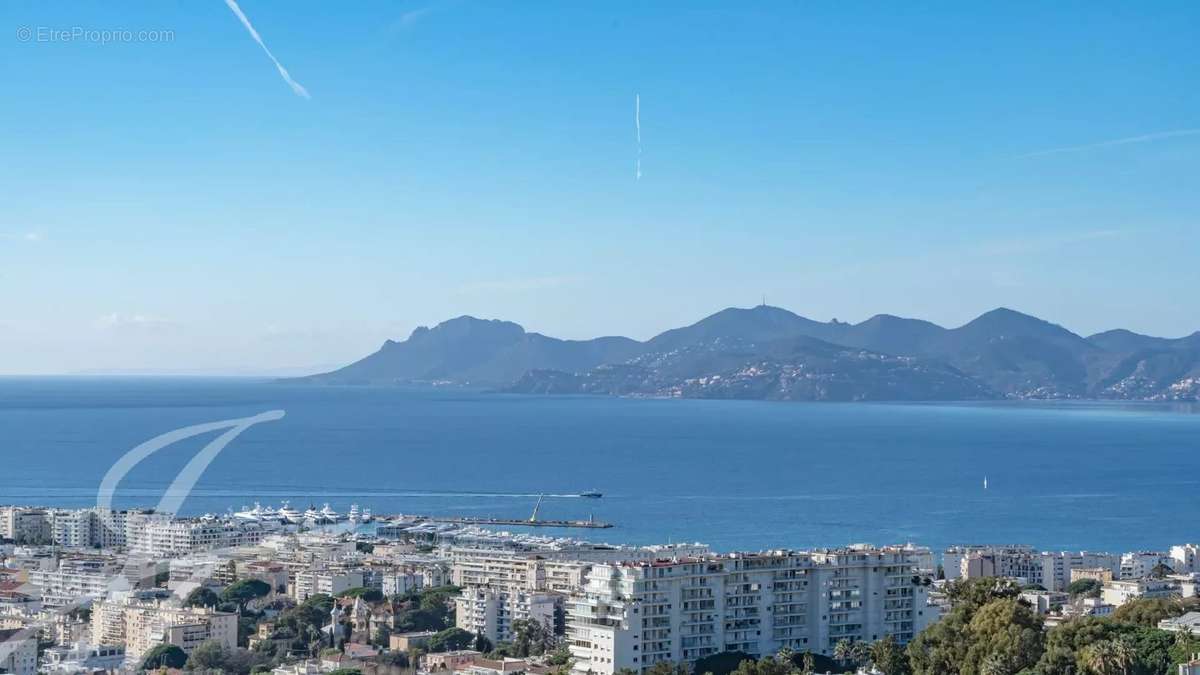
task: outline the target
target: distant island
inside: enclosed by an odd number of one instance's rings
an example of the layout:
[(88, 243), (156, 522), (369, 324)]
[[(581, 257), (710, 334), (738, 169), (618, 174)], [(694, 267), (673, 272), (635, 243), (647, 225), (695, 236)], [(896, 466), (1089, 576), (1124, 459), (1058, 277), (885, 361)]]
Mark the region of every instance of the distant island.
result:
[(337, 370), (287, 381), (332, 384), (416, 384), (464, 386), (524, 394), (581, 394), (657, 397), (819, 401), (886, 401), (1028, 399), (1095, 399), (1173, 401), (1200, 399), (1200, 331), (1179, 339), (1145, 336), (1126, 330), (1111, 330), (1085, 338), (1055, 324), (1008, 309), (995, 309), (951, 330), (923, 320), (881, 314), (857, 324), (813, 321), (781, 308), (763, 305), (751, 309), (728, 308), (686, 327), (669, 330), (644, 342), (622, 337), (564, 340), (528, 332), (516, 323), (465, 316), (415, 330), (405, 342), (387, 341), (377, 352)]

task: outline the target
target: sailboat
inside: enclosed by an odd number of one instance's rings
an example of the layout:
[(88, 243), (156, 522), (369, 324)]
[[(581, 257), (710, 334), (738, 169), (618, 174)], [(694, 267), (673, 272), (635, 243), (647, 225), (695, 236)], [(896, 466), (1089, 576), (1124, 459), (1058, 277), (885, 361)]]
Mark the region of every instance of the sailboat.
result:
[(985, 475), (983, 479), (983, 489), (986, 490), (988, 489), (988, 479), (986, 475)]

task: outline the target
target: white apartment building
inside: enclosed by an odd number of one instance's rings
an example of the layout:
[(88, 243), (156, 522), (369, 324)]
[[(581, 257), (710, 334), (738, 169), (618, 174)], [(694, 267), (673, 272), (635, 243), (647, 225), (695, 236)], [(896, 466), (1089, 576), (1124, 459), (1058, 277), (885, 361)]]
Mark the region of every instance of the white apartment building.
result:
[[(456, 620), (458, 627), (487, 637), (494, 642), (511, 639), (513, 621), (529, 619), (553, 625), (556, 606), (561, 606), (566, 594), (579, 592), (582, 588), (586, 574), (592, 563), (559, 559), (546, 559), (541, 552), (532, 552), (490, 549), (454, 549), (452, 553), (451, 582), (463, 589), (456, 601)], [(608, 556), (611, 551), (603, 551), (603, 555)]]
[(1162, 598), (1179, 597), (1180, 593), (1178, 583), (1167, 579), (1138, 578), (1117, 580), (1105, 584), (1101, 589), (1101, 599), (1103, 603), (1118, 607), (1131, 600), (1142, 598)]
[(19, 629), (0, 630), (0, 672), (16, 675), (35, 675), (38, 669), (37, 658), (37, 644), (36, 631), (22, 637)]
[(1042, 564), (1042, 584), (1048, 591), (1057, 592), (1065, 591), (1071, 582), (1073, 570), (1097, 570), (1102, 569), (1111, 571), (1114, 578), (1119, 577), (1121, 565), (1121, 556), (1117, 554), (1080, 551), (1060, 551), (1058, 552), (1043, 552), (1039, 553)]
[(29, 572), (29, 583), (37, 587), (41, 594), (43, 607), (63, 607), (87, 598), (103, 597), (107, 592), (110, 582), (120, 571), (120, 566), (116, 559), (105, 556), (76, 555), (61, 558), (55, 570), (34, 570)]
[(1170, 547), (1170, 556), (1174, 571), (1178, 573), (1200, 573), (1200, 544), (1184, 544)]
[(516, 590), (505, 590), (476, 585), (465, 586), (460, 596), (456, 597), (456, 626), (473, 633), (485, 636), (494, 643), (513, 639), (513, 621), (533, 620), (552, 629), (556, 606), (562, 602), (563, 596), (556, 593)]
[(238, 522), (207, 517), (193, 520), (179, 520), (168, 514), (148, 513), (131, 513), (126, 516), (125, 538), (127, 546), (131, 553), (152, 558), (169, 558), (186, 554), (191, 552), (233, 547), (257, 545), (275, 531), (264, 522)]
[(324, 570), (308, 570), (297, 572), (291, 590), (292, 597), (298, 602), (303, 602), (311, 596), (317, 594), (336, 595), (352, 588), (364, 586), (363, 572), (358, 570)]
[(51, 542), (51, 533), (50, 522), (45, 510), (37, 508), (31, 508), (12, 506), (2, 506), (0, 510), (0, 538), (9, 539), (18, 543), (33, 544), (42, 544)]
[(1161, 552), (1144, 552), (1131, 552), (1122, 554), (1119, 578), (1123, 580), (1130, 580), (1143, 578), (1151, 575), (1153, 569), (1161, 564), (1171, 567), (1173, 561), (1167, 553)]
[(69, 548), (87, 548), (93, 546), (96, 536), (96, 514), (90, 510), (70, 510), (56, 509), (48, 512), (52, 540), (56, 545)]
[(76, 644), (76, 645), (53, 647), (46, 650), (43, 655), (43, 662), (39, 670), (43, 673), (93, 673), (97, 671), (111, 672), (120, 669), (125, 660), (125, 648), (120, 646)]
[(381, 591), (385, 596), (390, 597), (417, 591), (424, 587), (424, 575), (418, 572), (400, 569), (383, 572), (381, 576)]
[(588, 571), (586, 587), (568, 602), (567, 634), (577, 673), (611, 674), (624, 667), (640, 672), (660, 661), (694, 663), (697, 659), (723, 651), (743, 651), (756, 657), (774, 653), (783, 647), (829, 654), (841, 639), (872, 641), (889, 634), (903, 644), (938, 617), (936, 609), (927, 606), (927, 578), (920, 576), (927, 551), (910, 547), (869, 548), (864, 546), (830, 551), (797, 552), (785, 551), (595, 565)]
[(1023, 583), (1045, 586), (1044, 569), (1041, 557), (1036, 551), (1023, 547), (999, 548), (971, 551), (960, 559), (960, 577), (966, 579), (997, 577), (1017, 580)]

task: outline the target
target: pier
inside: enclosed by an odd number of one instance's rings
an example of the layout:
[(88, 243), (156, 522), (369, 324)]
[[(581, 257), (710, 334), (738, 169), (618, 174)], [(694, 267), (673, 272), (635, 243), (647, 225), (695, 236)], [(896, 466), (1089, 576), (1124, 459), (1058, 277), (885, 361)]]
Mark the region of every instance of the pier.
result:
[(592, 519), (586, 520), (527, 519), (511, 518), (498, 518), (463, 516), (419, 516), (414, 518), (418, 521), (449, 523), (464, 525), (490, 525), (513, 526), (548, 527), (598, 529), (605, 529), (612, 528), (613, 524)]

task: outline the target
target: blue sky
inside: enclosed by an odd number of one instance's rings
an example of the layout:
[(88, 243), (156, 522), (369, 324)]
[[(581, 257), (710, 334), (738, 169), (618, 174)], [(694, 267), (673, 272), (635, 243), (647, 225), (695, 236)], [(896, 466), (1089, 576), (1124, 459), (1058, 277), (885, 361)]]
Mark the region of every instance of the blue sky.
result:
[[(421, 326), (465, 313), (516, 320), (529, 329), (569, 338), (618, 333), (643, 338), (730, 305), (776, 304), (813, 318), (858, 321), (883, 311), (956, 326), (997, 305), (1028, 311), (1085, 334), (1117, 326), (1174, 337), (1200, 329), (1197, 208), (1200, 204), (1200, 61), (1195, 54), (1200, 8), (1196, 3), (920, 3), (786, 3), (316, 2), (240, 1), (240, 8), (310, 99), (295, 94), (224, 1), (92, 3), (7, 2), (0, 6), (3, 160), (0, 174), (0, 373), (56, 373), (98, 369), (244, 371), (340, 364)], [(48, 30), (173, 31), (170, 41), (39, 40)], [(635, 178), (634, 96), (641, 99), (642, 178)]]

